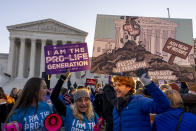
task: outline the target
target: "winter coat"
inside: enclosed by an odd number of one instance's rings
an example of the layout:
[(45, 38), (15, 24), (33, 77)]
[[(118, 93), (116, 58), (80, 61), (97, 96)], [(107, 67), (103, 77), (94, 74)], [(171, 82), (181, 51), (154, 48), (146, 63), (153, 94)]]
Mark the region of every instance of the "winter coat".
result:
[[(180, 116), (180, 115), (182, 111), (182, 109), (178, 108), (174, 109), (170, 109), (166, 112), (160, 114), (156, 116), (152, 127), (154, 129), (152, 130), (159, 131), (176, 131), (176, 129)], [(196, 116), (191, 113), (184, 112), (183, 117), (182, 115), (182, 120), (179, 127), (178, 131), (196, 131)]]
[(188, 93), (187, 94), (183, 94), (182, 97), (184, 106), (184, 110), (187, 112), (188, 112), (192, 113), (196, 115), (196, 94)]
[(116, 96), (115, 91), (113, 87), (109, 85), (106, 85), (103, 89), (103, 115), (104, 119), (109, 119), (111, 118), (112, 120), (113, 116), (112, 113), (114, 106), (116, 103)]
[(113, 113), (113, 127), (114, 131), (131, 131), (129, 130), (138, 131), (151, 131), (150, 117), (150, 113), (158, 113), (163, 112), (169, 109), (170, 105), (170, 102), (166, 95), (152, 82), (152, 83), (146, 86), (147, 91), (152, 97), (152, 99), (144, 97), (145, 96), (139, 95), (133, 95), (131, 96), (127, 106), (123, 107), (119, 115), (115, 106)]
[(0, 123), (4, 123), (4, 122), (6, 119), (8, 113), (7, 112), (7, 105), (5, 104), (0, 104)]
[(100, 116), (98, 117), (103, 117), (103, 94), (96, 94), (95, 97), (94, 104), (94, 108), (95, 112)]
[(109, 131), (113, 131), (113, 117), (112, 113), (114, 106), (116, 103), (116, 96), (114, 88), (110, 85), (105, 85), (103, 89), (103, 116), (106, 121), (106, 129), (104, 130)]

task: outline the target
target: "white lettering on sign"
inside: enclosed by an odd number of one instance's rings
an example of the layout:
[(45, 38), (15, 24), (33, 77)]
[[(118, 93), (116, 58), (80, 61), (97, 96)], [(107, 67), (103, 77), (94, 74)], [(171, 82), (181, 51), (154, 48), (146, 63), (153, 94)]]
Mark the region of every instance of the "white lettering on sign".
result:
[(48, 70), (53, 69), (62, 69), (71, 67), (75, 67), (88, 66), (89, 64), (88, 60), (84, 61), (76, 61), (67, 63), (63, 63), (49, 64), (47, 65), (47, 69), (50, 69)]
[(118, 68), (113, 68), (113, 72), (123, 72), (132, 71), (136, 70), (140, 68), (147, 68), (148, 66), (148, 64), (144, 61), (140, 62), (136, 62), (136, 61), (135, 57), (134, 59), (124, 61), (120, 61), (116, 63), (116, 67)]
[(162, 70), (158, 71), (148, 71), (148, 73), (151, 78), (152, 79), (167, 80), (177, 80), (177, 78), (174, 74), (173, 76), (173, 72), (169, 70)]
[(172, 51), (182, 55), (187, 56), (189, 52), (189, 48), (185, 45), (180, 43), (176, 43), (175, 41), (170, 41), (168, 45), (167, 44), (167, 49), (171, 50)]

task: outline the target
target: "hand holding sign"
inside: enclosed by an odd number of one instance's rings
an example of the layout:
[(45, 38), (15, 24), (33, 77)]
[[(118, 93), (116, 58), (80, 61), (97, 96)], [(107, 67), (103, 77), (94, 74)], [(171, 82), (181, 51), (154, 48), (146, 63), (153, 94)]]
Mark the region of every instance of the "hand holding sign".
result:
[(64, 81), (71, 76), (71, 73), (69, 69), (66, 69), (66, 73), (63, 75), (61, 75), (61, 79)]

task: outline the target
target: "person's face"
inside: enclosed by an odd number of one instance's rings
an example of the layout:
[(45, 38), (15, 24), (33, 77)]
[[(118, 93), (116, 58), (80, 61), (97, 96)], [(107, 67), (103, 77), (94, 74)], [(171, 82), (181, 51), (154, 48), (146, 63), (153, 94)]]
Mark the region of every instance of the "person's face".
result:
[(117, 96), (117, 98), (122, 97), (123, 97), (128, 93), (131, 88), (126, 86), (127, 85), (123, 85), (121, 84), (117, 81), (115, 84), (115, 89)]
[(18, 90), (16, 89), (14, 89), (13, 92), (14, 95), (17, 95)]
[(83, 98), (79, 98), (76, 102), (76, 105), (79, 111), (83, 113), (84, 113), (88, 110), (90, 102), (89, 98), (85, 97), (81, 97)]
[(42, 80), (41, 87), (39, 93), (39, 101), (44, 101), (45, 99), (45, 97), (48, 91), (47, 86), (44, 80)]

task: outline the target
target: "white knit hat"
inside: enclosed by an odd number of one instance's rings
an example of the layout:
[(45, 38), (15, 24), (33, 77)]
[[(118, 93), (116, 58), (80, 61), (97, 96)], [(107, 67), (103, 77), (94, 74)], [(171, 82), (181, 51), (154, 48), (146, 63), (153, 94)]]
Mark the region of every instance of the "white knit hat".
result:
[(74, 100), (75, 103), (79, 98), (86, 97), (90, 99), (89, 93), (85, 90), (84, 89), (80, 89), (73, 94)]

